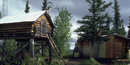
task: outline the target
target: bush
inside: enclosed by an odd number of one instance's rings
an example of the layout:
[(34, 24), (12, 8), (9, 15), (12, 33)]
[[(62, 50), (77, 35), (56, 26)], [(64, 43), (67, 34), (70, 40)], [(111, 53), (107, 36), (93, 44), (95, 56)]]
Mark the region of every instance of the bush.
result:
[(33, 58), (29, 58), (25, 59), (22, 63), (22, 65), (65, 65), (63, 63), (56, 59), (55, 61), (50, 61), (52, 62), (48, 61), (45, 61), (45, 58), (43, 57), (38, 58), (40, 59), (38, 63), (38, 59), (36, 57), (35, 60)]
[(85, 61), (81, 62), (81, 65), (99, 65), (101, 64), (94, 59), (92, 58), (89, 60), (83, 60)]
[(115, 63), (112, 65), (129, 65), (123, 62), (119, 63), (115, 61), (112, 61)]

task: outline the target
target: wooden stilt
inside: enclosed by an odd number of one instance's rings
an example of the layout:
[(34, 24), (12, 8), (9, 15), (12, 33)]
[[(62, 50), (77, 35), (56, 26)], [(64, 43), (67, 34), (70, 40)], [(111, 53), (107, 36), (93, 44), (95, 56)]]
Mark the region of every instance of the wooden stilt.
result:
[[(20, 46), (19, 47), (19, 42), (17, 40), (16, 44), (17, 42), (17, 50), (19, 50)], [(19, 65), (19, 59), (17, 54), (17, 65)]]
[(52, 53), (51, 49), (51, 45), (48, 41), (49, 47), (49, 61), (52, 61)]
[(52, 48), (56, 54), (60, 61), (61, 59), (64, 63), (65, 64), (66, 64), (65, 60), (63, 58), (60, 53), (59, 49), (58, 48), (54, 42), (52, 38), (52, 37), (47, 35), (48, 41), (49, 41)]
[(17, 43), (17, 51), (20, 47), (20, 42), (19, 41), (15, 42)]
[(42, 56), (44, 56), (43, 53), (43, 44), (41, 48), (42, 50), (41, 49), (42, 52)]
[[(4, 40), (0, 40), (2, 41), (1, 44), (2, 52), (4, 52), (4, 42), (5, 44)], [(1, 59), (1, 63), (2, 61), (1, 65), (4, 65), (4, 60), (3, 60), (4, 58), (4, 54), (2, 54)]]
[(32, 54), (32, 56), (35, 60), (35, 56), (34, 47), (34, 39), (30, 39), (31, 48)]

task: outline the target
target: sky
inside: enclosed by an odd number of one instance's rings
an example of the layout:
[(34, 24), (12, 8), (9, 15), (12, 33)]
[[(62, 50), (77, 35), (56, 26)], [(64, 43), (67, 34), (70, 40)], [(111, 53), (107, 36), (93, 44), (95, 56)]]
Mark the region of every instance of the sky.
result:
[[(73, 31), (78, 28), (80, 26), (77, 22), (78, 20), (82, 20), (82, 17), (88, 14), (90, 14), (88, 10), (89, 7), (85, 0), (48, 0), (51, 1), (53, 4), (53, 6), (49, 14), (51, 15), (53, 21), (56, 15), (57, 17), (58, 13), (58, 10), (55, 8), (60, 7), (58, 8), (66, 7), (71, 14), (72, 16), (72, 18), (70, 22), (71, 22), (73, 26), (72, 26), (71, 30), (72, 36), (71, 35), (72, 39), (73, 40), (70, 40), (71, 45), (70, 49), (73, 49), (75, 45), (75, 43), (77, 40), (78, 35)], [(8, 0), (8, 15), (23, 14), (25, 9), (26, 1), (27, 0)], [(124, 21), (124, 24), (123, 22), (126, 32), (128, 32), (128, 28), (127, 28), (129, 24), (130, 8), (130, 0), (117, 0), (119, 1), (119, 5), (121, 10), (120, 9), (121, 19), (125, 20)], [(41, 10), (43, 0), (29, 0), (30, 12), (42, 11)], [(112, 7), (114, 6), (114, 2), (107, 10), (106, 8), (106, 13), (107, 11), (112, 18), (114, 14), (113, 11)], [(0, 0), (0, 11), (2, 11), (2, 0)], [(105, 0), (107, 4), (108, 2), (112, 2), (115, 0)]]

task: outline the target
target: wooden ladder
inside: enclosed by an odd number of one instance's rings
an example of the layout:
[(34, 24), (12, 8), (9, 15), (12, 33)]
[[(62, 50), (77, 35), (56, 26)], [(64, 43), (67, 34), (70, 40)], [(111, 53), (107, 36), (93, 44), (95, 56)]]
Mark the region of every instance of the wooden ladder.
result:
[(61, 59), (64, 63), (65, 64), (66, 64), (64, 59), (63, 58), (58, 48), (54, 42), (51, 36), (47, 35), (47, 37), (51, 45), (51, 46), (56, 54), (59, 60), (61, 61)]

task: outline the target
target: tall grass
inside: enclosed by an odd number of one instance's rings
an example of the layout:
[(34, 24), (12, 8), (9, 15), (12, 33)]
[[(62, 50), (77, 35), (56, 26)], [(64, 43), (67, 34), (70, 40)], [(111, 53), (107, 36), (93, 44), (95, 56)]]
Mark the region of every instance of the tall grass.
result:
[(81, 64), (82, 65), (100, 65), (99, 61), (98, 63), (94, 58), (90, 58), (92, 59), (82, 61)]

